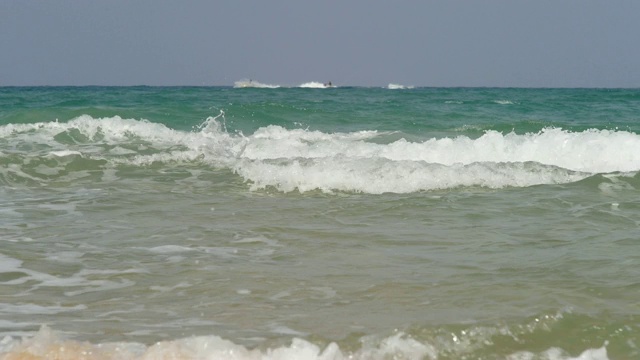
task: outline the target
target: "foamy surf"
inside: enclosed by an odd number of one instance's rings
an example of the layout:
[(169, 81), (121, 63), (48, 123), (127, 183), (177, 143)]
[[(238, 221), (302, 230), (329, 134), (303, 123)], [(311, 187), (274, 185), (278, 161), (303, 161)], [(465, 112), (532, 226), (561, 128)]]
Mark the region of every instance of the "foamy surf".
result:
[[(44, 325), (34, 336), (21, 339), (6, 337), (0, 341), (0, 359), (5, 360), (67, 359), (134, 360), (178, 359), (245, 360), (343, 360), (422, 359), (434, 360), (451, 355), (451, 349), (439, 349), (431, 344), (421, 342), (401, 333), (376, 341), (371, 338), (362, 338), (360, 349), (354, 350), (341, 349), (334, 341), (323, 347), (303, 339), (293, 338), (289, 345), (263, 349), (251, 349), (216, 336), (202, 336), (159, 342), (149, 346), (137, 343), (106, 343), (98, 344), (64, 339)], [(587, 349), (575, 358), (562, 349), (554, 347), (538, 353), (529, 351), (519, 351), (506, 356), (506, 360), (529, 360), (537, 359), (560, 360), (608, 360), (606, 344), (600, 348)], [(496, 358), (497, 354), (493, 355), (475, 356), (465, 353), (464, 349), (457, 349), (456, 353), (463, 358)], [(463, 348), (467, 346), (473, 348), (472, 344), (461, 343), (456, 346)]]
[[(395, 140), (384, 141), (389, 134), (372, 130), (343, 133), (330, 133), (301, 129), (289, 129), (274, 125), (263, 127), (248, 135), (226, 132), (224, 113), (208, 119), (192, 132), (175, 130), (164, 125), (143, 120), (125, 119), (119, 117), (95, 118), (84, 115), (66, 122), (50, 122), (27, 124), (8, 124), (0, 127), (0, 138), (6, 149), (0, 156), (13, 159), (14, 165), (2, 169), (6, 178), (23, 178), (35, 181), (51, 179), (71, 168), (77, 169), (79, 163), (94, 163), (93, 168), (101, 168), (105, 171), (118, 166), (146, 166), (157, 164), (176, 166), (202, 164), (235, 172), (255, 189), (274, 188), (283, 192), (320, 190), (327, 192), (340, 191), (378, 194), (388, 192), (405, 193), (466, 187), (500, 188), (576, 182), (596, 174), (623, 172), (632, 174), (640, 169), (640, 136), (626, 131), (592, 130), (573, 132), (557, 128), (546, 128), (537, 133), (518, 134), (487, 131), (477, 139), (464, 136), (426, 139), (422, 141)], [(56, 167), (44, 158), (57, 162)]]

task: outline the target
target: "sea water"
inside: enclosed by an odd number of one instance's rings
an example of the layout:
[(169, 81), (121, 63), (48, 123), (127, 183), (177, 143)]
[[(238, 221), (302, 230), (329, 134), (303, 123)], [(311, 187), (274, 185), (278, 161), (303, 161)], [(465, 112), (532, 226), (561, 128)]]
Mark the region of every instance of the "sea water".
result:
[(302, 86), (262, 86), (240, 87), (66, 87), (0, 88), (0, 359), (637, 359), (640, 353), (640, 89), (516, 89), (416, 88), (394, 84), (381, 88)]

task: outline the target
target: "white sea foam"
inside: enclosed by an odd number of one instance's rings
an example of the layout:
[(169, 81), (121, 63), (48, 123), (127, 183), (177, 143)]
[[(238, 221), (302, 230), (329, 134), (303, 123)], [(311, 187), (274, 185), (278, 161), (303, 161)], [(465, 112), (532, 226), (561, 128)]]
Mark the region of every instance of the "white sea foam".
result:
[(493, 102), (497, 104), (504, 105), (511, 105), (516, 104), (516, 102), (509, 100), (494, 100)]
[(563, 359), (568, 360), (609, 360), (605, 344), (603, 347), (595, 349), (588, 349), (584, 351), (577, 357), (570, 356), (567, 352), (560, 348), (555, 347), (547, 350), (539, 354), (527, 351), (519, 352), (507, 356), (507, 360), (534, 360), (538, 359), (559, 360)]
[[(0, 273), (12, 273), (21, 274), (21, 276), (11, 280), (0, 282), (3, 285), (16, 285), (23, 284), (29, 281), (34, 283), (31, 290), (44, 287), (58, 287), (66, 289), (75, 289), (65, 291), (65, 295), (72, 296), (91, 292), (106, 291), (131, 286), (136, 283), (126, 279), (118, 280), (109, 280), (107, 275), (135, 273), (144, 273), (145, 271), (141, 269), (109, 270), (82, 270), (68, 277), (57, 276), (37, 271), (24, 267), (22, 261), (0, 254)], [(105, 275), (103, 279), (94, 279), (94, 275)]]
[(56, 157), (61, 157), (77, 155), (81, 155), (81, 153), (77, 151), (62, 150), (60, 151), (53, 151), (49, 154)]
[[(479, 163), (516, 163), (534, 162), (544, 165), (559, 167), (569, 170), (590, 173), (602, 173), (640, 170), (640, 136), (626, 131), (590, 130), (582, 132), (571, 132), (554, 128), (545, 129), (539, 133), (520, 135), (513, 133), (504, 134), (494, 131), (489, 131), (476, 140), (462, 136), (454, 138), (431, 139), (421, 142), (412, 142), (402, 139), (389, 144), (380, 144), (365, 141), (380, 135), (373, 131), (342, 134), (328, 134), (316, 131), (290, 130), (275, 126), (258, 129), (252, 136), (241, 139), (242, 152), (237, 154), (238, 160), (277, 159), (303, 160), (316, 158), (331, 159), (336, 162), (355, 160), (390, 160), (396, 162), (417, 162), (449, 166)], [(289, 165), (294, 166), (293, 161)]]
[(476, 140), (465, 137), (432, 139), (421, 142), (410, 142), (402, 139), (389, 144), (380, 144), (338, 135), (301, 133), (297, 130), (290, 131), (269, 129), (278, 136), (265, 137), (260, 131), (248, 138), (234, 166), (236, 172), (251, 182), (254, 189), (271, 186), (284, 191), (335, 190), (371, 193), (396, 192), (410, 192), (466, 186), (480, 186), (493, 188), (574, 182), (594, 174), (624, 171), (636, 171), (640, 169), (640, 136), (631, 133), (593, 130), (577, 133), (556, 129), (546, 129), (540, 133), (521, 135), (511, 133), (505, 135), (491, 130)]
[(32, 143), (48, 145), (55, 149), (46, 153), (53, 156), (66, 156), (83, 154), (77, 150), (72, 150), (65, 147), (60, 147), (60, 143), (56, 139), (57, 135), (71, 131), (77, 131), (90, 141), (99, 141), (108, 144), (120, 144), (135, 137), (142, 138), (149, 141), (160, 141), (172, 139), (177, 134), (163, 124), (153, 123), (146, 120), (124, 119), (118, 116), (106, 118), (94, 118), (88, 115), (82, 115), (65, 123), (57, 122), (45, 122), (25, 124), (9, 124), (0, 126), (0, 138), (11, 138), (14, 143)]
[[(10, 359), (98, 359), (140, 360), (161, 359), (220, 359), (251, 360), (275, 360), (296, 359), (302, 360), (391, 359), (438, 359), (441, 351), (430, 343), (418, 341), (402, 333), (378, 340), (362, 338), (359, 350), (345, 350), (335, 343), (330, 343), (323, 348), (306, 340), (294, 337), (290, 344), (263, 350), (247, 348), (216, 336), (202, 336), (159, 342), (150, 346), (146, 346), (138, 343), (109, 343), (97, 344), (61, 339), (57, 333), (45, 326), (33, 336), (20, 339), (6, 337), (0, 341), (0, 357)], [(540, 353), (525, 351), (517, 352), (506, 356), (510, 360), (547, 359), (552, 360), (608, 360), (606, 345), (600, 348), (584, 350), (578, 357), (573, 357), (560, 348), (551, 348)], [(458, 349), (459, 353), (465, 354), (464, 349)], [(461, 343), (459, 347), (467, 346)]]
[[(385, 134), (374, 131), (336, 133), (286, 128), (273, 125), (260, 128), (250, 135), (234, 134), (224, 131), (222, 114), (210, 118), (192, 132), (178, 131), (157, 123), (117, 117), (95, 119), (85, 115), (64, 123), (13, 124), (0, 126), (0, 135), (12, 142), (44, 144), (46, 148), (40, 156), (46, 157), (53, 153), (80, 155), (84, 158), (105, 161), (112, 166), (124, 165), (145, 166), (155, 163), (204, 163), (213, 167), (230, 169), (247, 181), (254, 190), (271, 187), (284, 191), (349, 191), (369, 193), (398, 192), (403, 193), (471, 186), (498, 188), (574, 182), (598, 173), (637, 172), (640, 168), (640, 135), (625, 131), (593, 130), (573, 132), (557, 128), (547, 128), (537, 133), (520, 134), (489, 131), (475, 139), (463, 136), (412, 141), (402, 139), (389, 143), (381, 141)], [(10, 164), (0, 170), (8, 176), (43, 181), (22, 169), (22, 165)], [(55, 140), (59, 133), (80, 133), (85, 143), (70, 145)], [(87, 171), (77, 170), (63, 176), (65, 181), (73, 181), (91, 175)], [(62, 167), (45, 167), (40, 166), (35, 171), (48, 176), (56, 176)]]

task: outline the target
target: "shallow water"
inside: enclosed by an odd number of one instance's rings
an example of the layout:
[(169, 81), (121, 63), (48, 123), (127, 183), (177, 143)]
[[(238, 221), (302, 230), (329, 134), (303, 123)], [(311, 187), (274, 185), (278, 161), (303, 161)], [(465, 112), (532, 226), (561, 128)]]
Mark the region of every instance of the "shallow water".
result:
[(0, 355), (7, 359), (31, 353), (48, 358), (62, 348), (98, 358), (155, 358), (166, 356), (205, 358), (292, 358), (559, 359), (630, 359), (638, 356), (640, 254), (637, 249), (640, 220), (640, 137), (636, 132), (640, 93), (632, 90), (414, 89), (49, 88), (4, 88), (0, 93), (0, 243)]

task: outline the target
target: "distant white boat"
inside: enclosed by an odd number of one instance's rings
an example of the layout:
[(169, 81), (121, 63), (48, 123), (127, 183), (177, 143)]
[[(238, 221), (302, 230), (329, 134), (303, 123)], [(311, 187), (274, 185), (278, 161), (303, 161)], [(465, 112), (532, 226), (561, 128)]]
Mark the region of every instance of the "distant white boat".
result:
[(412, 89), (415, 87), (413, 86), (406, 86), (398, 84), (391, 83), (386, 87), (389, 89)]
[(330, 82), (330, 81), (325, 83), (317, 82), (310, 82), (304, 83), (299, 86), (301, 88), (332, 88), (337, 87)]
[(244, 79), (242, 80), (236, 81), (234, 84), (234, 88), (278, 88), (281, 86), (277, 85), (266, 84), (250, 79)]

